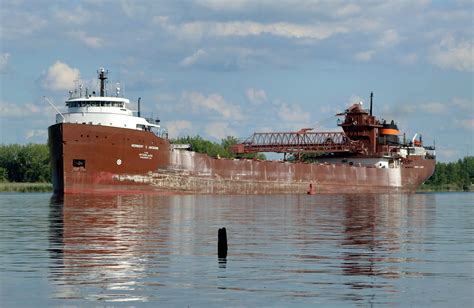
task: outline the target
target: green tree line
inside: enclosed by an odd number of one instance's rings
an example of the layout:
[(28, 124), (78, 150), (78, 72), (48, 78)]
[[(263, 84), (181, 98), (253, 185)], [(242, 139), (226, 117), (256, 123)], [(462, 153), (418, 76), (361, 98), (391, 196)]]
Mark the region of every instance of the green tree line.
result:
[(427, 181), (425, 183), (422, 188), (424, 189), (442, 191), (456, 190), (457, 191), (461, 190), (466, 191), (472, 190), (472, 186), (474, 182), (474, 156), (469, 156), (454, 162), (445, 163), (440, 161), (436, 165), (435, 171), (431, 178)]
[[(47, 183), (51, 182), (51, 172), (49, 158), (49, 147), (45, 144), (29, 144), (25, 145), (13, 144), (8, 145), (0, 145), (0, 182), (42, 182)], [(474, 182), (474, 156), (469, 156), (454, 162), (438, 162), (433, 176), (423, 185), (422, 189), (443, 191), (452, 190), (471, 190)], [(229, 149), (231, 145), (239, 143), (237, 138), (230, 136), (226, 138), (222, 139), (220, 143), (206, 140), (199, 136), (191, 137), (189, 136), (172, 140), (172, 143), (190, 144), (193, 151), (201, 153), (205, 153), (213, 157), (230, 158), (237, 157)], [(260, 153), (240, 155), (239, 157), (254, 159), (265, 159), (264, 155)]]
[[(187, 144), (191, 145), (191, 149), (196, 152), (201, 153), (207, 154), (212, 157), (229, 158), (235, 158), (238, 156), (230, 151), (230, 146), (239, 143), (238, 139), (232, 136), (229, 136), (223, 139), (222, 139), (220, 143), (210, 141), (204, 139), (198, 135), (190, 138), (190, 136), (178, 138), (171, 141), (172, 143), (177, 144)], [(250, 153), (248, 154), (238, 155), (239, 158), (258, 159), (264, 160), (266, 158), (264, 154), (260, 153)]]
[(8, 145), (0, 145), (0, 182), (51, 182), (51, 174), (49, 158), (49, 147), (45, 144), (29, 144), (25, 145), (13, 144)]

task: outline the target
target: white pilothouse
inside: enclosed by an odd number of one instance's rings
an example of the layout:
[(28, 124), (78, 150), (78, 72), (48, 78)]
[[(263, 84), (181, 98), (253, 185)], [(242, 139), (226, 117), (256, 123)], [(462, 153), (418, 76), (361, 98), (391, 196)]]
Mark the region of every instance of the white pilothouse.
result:
[(119, 86), (115, 90), (115, 96), (106, 96), (105, 89), (105, 82), (107, 78), (107, 72), (102, 67), (98, 71), (100, 83), (100, 92), (97, 97), (95, 91), (89, 94), (87, 88), (84, 92), (81, 85), (80, 90), (70, 91), (70, 97), (66, 102), (67, 112), (63, 113), (59, 112), (56, 116), (56, 123), (69, 123), (91, 125), (98, 125), (147, 131), (152, 131), (160, 137), (167, 137), (167, 132), (159, 124), (159, 120), (147, 119), (140, 116), (140, 97), (138, 101), (138, 111), (136, 115), (128, 107), (131, 100), (121, 97)]

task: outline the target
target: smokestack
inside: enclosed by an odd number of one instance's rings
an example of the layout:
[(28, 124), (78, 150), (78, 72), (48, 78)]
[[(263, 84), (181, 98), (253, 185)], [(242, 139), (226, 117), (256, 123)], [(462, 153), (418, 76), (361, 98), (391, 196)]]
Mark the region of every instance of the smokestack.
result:
[(140, 107), (141, 97), (139, 97), (138, 100), (138, 110), (137, 115), (139, 118), (141, 113), (140, 112)]
[(371, 92), (370, 97), (370, 116), (372, 116), (373, 106), (373, 92)]

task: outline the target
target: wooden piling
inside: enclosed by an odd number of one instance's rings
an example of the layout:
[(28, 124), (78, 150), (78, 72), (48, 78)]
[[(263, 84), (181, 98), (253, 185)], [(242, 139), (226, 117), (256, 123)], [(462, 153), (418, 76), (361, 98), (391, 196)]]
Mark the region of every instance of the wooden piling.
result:
[(218, 231), (218, 258), (226, 258), (227, 256), (228, 249), (227, 240), (226, 228), (224, 227), (225, 228), (220, 228)]

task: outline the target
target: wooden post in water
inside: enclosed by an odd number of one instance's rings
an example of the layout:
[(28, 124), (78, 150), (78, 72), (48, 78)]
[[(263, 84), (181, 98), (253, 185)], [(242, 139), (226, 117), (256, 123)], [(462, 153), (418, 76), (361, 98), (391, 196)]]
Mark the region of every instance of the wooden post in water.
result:
[(227, 241), (226, 228), (224, 227), (225, 228), (220, 228), (218, 231), (218, 258), (226, 258), (227, 256), (228, 248)]

